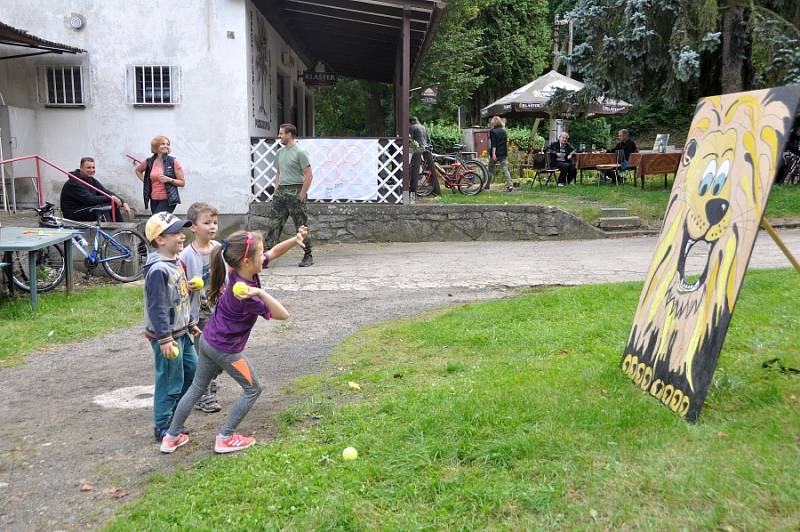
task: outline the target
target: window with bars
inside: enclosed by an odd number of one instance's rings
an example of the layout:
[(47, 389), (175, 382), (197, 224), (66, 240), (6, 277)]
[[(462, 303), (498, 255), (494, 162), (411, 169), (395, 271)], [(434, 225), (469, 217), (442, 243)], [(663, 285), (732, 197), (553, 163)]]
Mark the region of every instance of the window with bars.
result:
[(129, 103), (136, 105), (173, 105), (180, 102), (179, 68), (175, 66), (153, 65), (136, 65), (129, 68), (128, 76), (129, 80)]
[(87, 77), (83, 66), (45, 66), (39, 67), (38, 75), (39, 83), (38, 97), (39, 103), (47, 106), (66, 107), (81, 107), (89, 102)]

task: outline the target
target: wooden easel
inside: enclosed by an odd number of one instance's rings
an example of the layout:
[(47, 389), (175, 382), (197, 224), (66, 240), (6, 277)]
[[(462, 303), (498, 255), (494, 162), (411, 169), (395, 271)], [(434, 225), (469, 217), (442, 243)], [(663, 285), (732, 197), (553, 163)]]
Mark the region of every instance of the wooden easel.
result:
[(800, 273), (800, 263), (792, 254), (773, 227), (770, 224), (764, 216), (759, 224), (771, 237), (797, 271)]

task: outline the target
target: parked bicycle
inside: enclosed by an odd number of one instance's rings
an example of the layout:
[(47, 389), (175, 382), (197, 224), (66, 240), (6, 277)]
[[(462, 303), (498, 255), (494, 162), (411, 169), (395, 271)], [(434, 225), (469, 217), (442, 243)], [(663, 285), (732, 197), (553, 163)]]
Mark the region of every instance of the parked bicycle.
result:
[[(445, 186), (453, 190), (457, 190), (463, 194), (468, 195), (475, 195), (481, 192), (484, 182), (479, 174), (466, 168), (458, 158), (451, 155), (441, 155), (433, 154), (434, 160), (434, 165), (438, 174), (443, 178)], [(423, 168), (419, 175), (419, 179), (417, 189), (417, 195), (421, 197), (426, 197), (432, 194), (434, 187), (432, 171), (423, 164)], [(446, 164), (438, 164), (441, 160)]]
[[(54, 204), (47, 203), (40, 208), (34, 209), (38, 216), (40, 229), (32, 228), (32, 232), (44, 231), (48, 228), (62, 228), (66, 226), (77, 228), (71, 242), (84, 256), (87, 278), (99, 264), (114, 279), (123, 282), (130, 282), (141, 279), (148, 252), (148, 245), (144, 236), (134, 229), (120, 229), (110, 233), (101, 228), (101, 223), (112, 206), (92, 207), (85, 209), (96, 214), (97, 220), (95, 224), (88, 223), (56, 217)], [(37, 291), (44, 292), (54, 289), (64, 280), (66, 268), (64, 247), (60, 245), (53, 245), (36, 252)], [(7, 252), (3, 260), (15, 286), (23, 291), (29, 291), (29, 263), (24, 253)], [(91, 247), (83, 230), (93, 231), (93, 241)]]
[(463, 165), (464, 168), (468, 171), (472, 171), (478, 174), (484, 183), (488, 180), (488, 167), (481, 161), (477, 159), (468, 159), (464, 158), (463, 153), (465, 145), (461, 144), (457, 144), (452, 147), (451, 152), (445, 155), (447, 157), (451, 157)]

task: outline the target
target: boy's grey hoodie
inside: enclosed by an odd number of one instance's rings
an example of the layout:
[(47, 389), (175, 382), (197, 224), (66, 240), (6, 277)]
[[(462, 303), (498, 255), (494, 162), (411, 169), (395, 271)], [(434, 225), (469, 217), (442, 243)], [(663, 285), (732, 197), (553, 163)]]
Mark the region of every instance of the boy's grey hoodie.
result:
[(157, 339), (161, 344), (187, 333), (189, 327), (196, 324), (191, 322), (190, 315), (190, 297), (184, 268), (178, 259), (170, 259), (157, 252), (149, 253), (144, 269), (145, 287), (144, 301), (145, 311), (145, 332), (147, 337)]

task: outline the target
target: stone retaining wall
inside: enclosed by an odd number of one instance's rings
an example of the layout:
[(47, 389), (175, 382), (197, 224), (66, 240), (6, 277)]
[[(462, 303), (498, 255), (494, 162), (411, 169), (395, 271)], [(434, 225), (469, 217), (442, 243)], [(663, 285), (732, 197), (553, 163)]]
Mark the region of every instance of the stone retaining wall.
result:
[[(392, 242), (502, 240), (559, 240), (600, 238), (604, 236), (600, 231), (567, 212), (554, 207), (537, 205), (441, 205), (419, 204), (409, 206), (376, 204), (323, 204), (315, 203), (308, 205), (310, 231), (315, 242)], [(265, 231), (268, 216), (272, 206), (268, 203), (251, 204), (248, 228)], [(293, 228), (293, 224), (289, 221), (286, 228)]]

